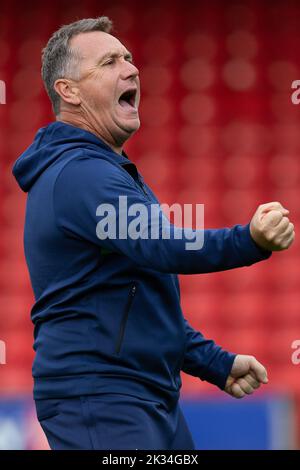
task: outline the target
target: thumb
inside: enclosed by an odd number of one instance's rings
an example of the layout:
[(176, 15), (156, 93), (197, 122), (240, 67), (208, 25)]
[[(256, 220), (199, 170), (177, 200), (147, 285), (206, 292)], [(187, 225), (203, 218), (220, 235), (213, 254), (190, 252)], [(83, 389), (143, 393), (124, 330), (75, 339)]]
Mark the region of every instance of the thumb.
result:
[(263, 365), (253, 357), (250, 362), (250, 372), (253, 377), (258, 380), (262, 383), (267, 384), (268, 382), (267, 371)]

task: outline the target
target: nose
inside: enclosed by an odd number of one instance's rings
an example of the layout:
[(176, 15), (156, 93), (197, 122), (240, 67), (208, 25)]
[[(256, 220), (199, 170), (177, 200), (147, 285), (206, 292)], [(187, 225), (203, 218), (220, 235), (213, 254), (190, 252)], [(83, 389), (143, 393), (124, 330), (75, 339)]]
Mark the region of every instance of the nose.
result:
[(139, 76), (139, 71), (137, 67), (132, 63), (128, 61), (124, 60), (121, 72), (121, 78), (125, 80), (131, 78), (135, 78)]

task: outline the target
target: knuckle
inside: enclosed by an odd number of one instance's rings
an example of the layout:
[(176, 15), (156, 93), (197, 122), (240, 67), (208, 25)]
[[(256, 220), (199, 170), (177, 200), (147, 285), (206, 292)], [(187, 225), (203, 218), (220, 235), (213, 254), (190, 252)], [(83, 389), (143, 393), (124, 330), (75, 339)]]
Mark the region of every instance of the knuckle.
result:
[(289, 241), (289, 246), (292, 244), (295, 238), (295, 235), (293, 234)]
[(273, 240), (274, 238), (274, 232), (269, 230), (267, 231), (265, 231), (264, 235), (267, 241), (269, 241), (269, 242)]
[(267, 202), (266, 206), (270, 206), (276, 208), (274, 207), (278, 208), (281, 207), (281, 203), (280, 205), (279, 201), (273, 201), (268, 203)]
[(290, 241), (285, 241), (281, 243), (280, 247), (284, 250), (288, 248), (290, 245), (292, 241), (288, 240)]
[(283, 243), (283, 248), (286, 249), (293, 243), (295, 237), (295, 233), (293, 232), (291, 236), (284, 242)]

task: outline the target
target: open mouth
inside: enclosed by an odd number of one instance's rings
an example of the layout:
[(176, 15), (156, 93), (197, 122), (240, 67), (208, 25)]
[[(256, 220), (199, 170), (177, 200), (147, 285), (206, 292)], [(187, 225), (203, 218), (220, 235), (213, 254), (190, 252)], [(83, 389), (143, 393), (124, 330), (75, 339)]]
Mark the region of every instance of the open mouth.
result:
[(119, 104), (123, 107), (128, 109), (132, 109), (136, 110), (136, 98), (137, 90), (135, 89), (125, 91), (120, 97), (119, 100)]

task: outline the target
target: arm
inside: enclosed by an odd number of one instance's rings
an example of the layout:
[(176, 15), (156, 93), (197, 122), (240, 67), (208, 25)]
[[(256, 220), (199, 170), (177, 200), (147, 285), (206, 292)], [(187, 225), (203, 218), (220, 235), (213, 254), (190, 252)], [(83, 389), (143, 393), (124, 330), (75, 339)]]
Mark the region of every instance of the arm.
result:
[[(204, 230), (204, 246), (197, 250), (186, 250), (186, 243), (192, 242), (190, 237), (186, 237), (184, 230), (169, 223), (170, 235), (169, 239), (161, 237), (164, 229), (162, 222), (162, 211), (154, 221), (150, 219), (152, 202), (138, 189), (132, 177), (123, 169), (104, 160), (90, 157), (84, 155), (67, 164), (57, 178), (53, 194), (54, 208), (58, 227), (67, 235), (91, 242), (105, 249), (125, 255), (138, 264), (161, 272), (186, 274), (216, 272), (249, 265), (267, 258), (271, 255), (270, 251), (261, 249), (251, 238), (249, 224), (244, 226), (238, 225), (231, 228)], [(126, 196), (128, 208), (134, 204), (143, 204), (148, 218), (148, 224), (146, 232), (150, 235), (151, 225), (157, 224), (159, 231), (159, 238), (143, 238), (133, 239), (129, 237), (124, 238), (118, 237), (106, 236), (105, 227), (97, 213), (97, 208), (101, 203), (110, 204), (115, 210), (115, 220), (117, 229), (124, 215), (119, 209), (119, 198), (122, 194)], [(128, 216), (128, 225), (135, 218)], [(176, 238), (175, 232), (181, 236)]]
[(214, 341), (210, 339), (206, 339), (201, 333), (192, 328), (186, 319), (184, 319), (186, 332), (186, 347), (183, 365), (182, 365), (181, 370), (190, 375), (194, 376), (218, 386), (220, 389), (224, 390), (226, 382), (232, 368), (233, 363), (236, 356), (235, 354), (223, 350), (220, 346), (216, 345)]
[(194, 376), (218, 386), (219, 388), (235, 398), (242, 398), (249, 394), (251, 394), (263, 384), (268, 384), (267, 372), (264, 366), (253, 356), (237, 354), (233, 354), (224, 350), (218, 346), (211, 340), (205, 339), (201, 333), (194, 330), (185, 319), (187, 342), (183, 365), (181, 369), (188, 374)]

